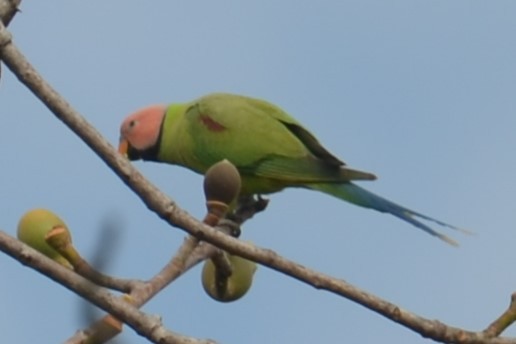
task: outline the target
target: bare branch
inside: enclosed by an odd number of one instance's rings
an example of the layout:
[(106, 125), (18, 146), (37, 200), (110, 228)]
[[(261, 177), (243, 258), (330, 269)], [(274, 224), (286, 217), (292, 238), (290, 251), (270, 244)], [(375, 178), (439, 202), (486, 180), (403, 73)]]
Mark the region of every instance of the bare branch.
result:
[[(205, 242), (200, 242), (192, 236), (188, 236), (182, 245), (170, 260), (168, 264), (163, 267), (160, 272), (143, 285), (141, 285), (131, 293), (131, 304), (141, 306), (149, 300), (160, 291), (199, 263), (211, 257), (221, 250), (217, 247)], [(66, 344), (77, 344), (82, 343), (86, 335), (90, 339), (94, 338), (95, 343), (103, 343), (113, 338), (122, 331), (120, 329), (112, 326), (113, 320), (111, 316), (107, 315), (87, 328), (79, 332), (67, 340)], [(226, 235), (233, 235), (235, 232), (240, 231), (239, 226), (265, 208), (263, 199), (255, 200), (251, 199), (247, 199), (244, 203), (240, 204), (232, 215), (238, 222), (227, 220), (220, 221), (217, 229)], [(205, 222), (212, 221), (213, 216), (205, 216)]]
[(19, 10), (18, 8), (21, 2), (21, 0), (3, 0), (5, 1), (0, 1), (0, 20), (5, 24), (3, 25), (8, 26), (14, 16)]
[(35, 250), (5, 233), (0, 230), (0, 249), (7, 254), (24, 264), (34, 269), (69, 289), (103, 309), (122, 319), (139, 334), (156, 343), (193, 344), (211, 344), (215, 342), (208, 340), (199, 340), (181, 335), (167, 330), (163, 327), (159, 318), (149, 316), (140, 311), (131, 304), (120, 299), (111, 294), (107, 289), (97, 286), (70, 270), (53, 261)]
[[(5, 1), (0, 1), (0, 21), (3, 22), (6, 27), (8, 26), (11, 21), (14, 17), (14, 16), (19, 10), (18, 8), (21, 2), (21, 0), (3, 0)], [(1, 65), (0, 66), (0, 79), (2, 75)]]
[(56, 226), (45, 237), (46, 242), (71, 264), (75, 272), (96, 284), (107, 288), (123, 292), (128, 293), (143, 282), (139, 281), (116, 278), (104, 274), (96, 270), (84, 259), (81, 256), (72, 243), (71, 236), (68, 230), (60, 226)]
[(487, 327), (484, 331), (485, 334), (490, 337), (494, 337), (498, 336), (506, 329), (516, 321), (516, 292), (511, 295), (510, 303), (507, 310), (497, 319)]
[[(355, 287), (346, 282), (309, 269), (301, 265), (283, 258), (271, 250), (262, 249), (235, 239), (199, 222), (184, 211), (158, 189), (147, 181), (144, 177), (113, 149), (111, 145), (54, 90), (50, 87), (28, 62), (11, 41), (11, 37), (3, 25), (0, 25), (0, 56), (15, 75), (62, 121), (84, 141), (122, 180), (130, 188), (140, 197), (147, 207), (173, 226), (179, 227), (200, 240), (204, 240), (232, 253), (257, 262), (318, 288), (326, 290), (354, 301), (424, 336), (441, 342), (452, 343), (516, 343), (515, 339), (499, 338), (490, 338), (482, 332), (472, 332), (449, 326), (437, 321), (426, 319), (402, 309), (395, 305)], [(123, 315), (119, 308), (107, 309), (117, 316)], [(138, 314), (134, 307), (125, 305), (133, 316)], [(135, 318), (123, 318), (131, 325)], [(103, 305), (116, 305), (108, 301)]]

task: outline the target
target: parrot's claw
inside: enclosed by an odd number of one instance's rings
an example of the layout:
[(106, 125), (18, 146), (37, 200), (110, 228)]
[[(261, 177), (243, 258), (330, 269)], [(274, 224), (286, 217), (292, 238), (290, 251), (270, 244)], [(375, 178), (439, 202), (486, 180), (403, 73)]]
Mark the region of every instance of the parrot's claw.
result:
[(239, 198), (236, 212), (252, 212), (253, 214), (264, 211), (266, 209), (270, 199), (264, 198), (260, 195), (255, 196), (244, 196)]
[(258, 195), (256, 201), (255, 199), (254, 209), (258, 212), (264, 211), (267, 207), (270, 200), (268, 198), (264, 198), (260, 195)]
[(224, 220), (223, 218), (219, 223), (217, 227), (219, 229), (220, 229), (225, 233), (235, 238), (239, 238), (241, 234), (241, 229), (239, 224), (236, 220), (231, 218), (233, 217), (229, 213)]
[(247, 220), (251, 218), (257, 213), (261, 212), (265, 210), (269, 201), (268, 199), (263, 198), (260, 196), (255, 197), (253, 196), (244, 196), (240, 197), (238, 201), (234, 211), (225, 217), (230, 220), (235, 222), (240, 225)]

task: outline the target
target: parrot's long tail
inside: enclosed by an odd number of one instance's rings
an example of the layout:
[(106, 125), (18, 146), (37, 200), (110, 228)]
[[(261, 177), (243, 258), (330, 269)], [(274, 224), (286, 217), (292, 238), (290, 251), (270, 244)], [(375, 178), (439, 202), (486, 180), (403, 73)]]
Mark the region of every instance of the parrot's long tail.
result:
[(425, 215), (404, 207), (366, 190), (353, 183), (346, 183), (344, 184), (310, 184), (305, 187), (326, 193), (338, 198), (360, 206), (391, 214), (399, 218), (452, 245), (458, 246), (457, 242), (449, 237), (434, 230), (415, 218), (427, 220), (452, 229), (460, 231), (467, 234), (471, 234), (471, 232), (446, 223)]

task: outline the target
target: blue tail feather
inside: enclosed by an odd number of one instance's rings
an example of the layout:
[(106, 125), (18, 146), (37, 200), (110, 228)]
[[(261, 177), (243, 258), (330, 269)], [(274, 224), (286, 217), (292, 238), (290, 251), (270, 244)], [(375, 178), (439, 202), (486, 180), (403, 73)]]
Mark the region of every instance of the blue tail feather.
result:
[(386, 199), (371, 192), (352, 183), (346, 183), (342, 184), (314, 184), (306, 185), (306, 187), (326, 193), (338, 198), (360, 206), (391, 214), (440, 239), (454, 246), (458, 246), (458, 242), (443, 234), (438, 232), (416, 219), (419, 218), (430, 221), (445, 227), (460, 231), (464, 233), (472, 234), (468, 231), (457, 227), (425, 215), (404, 207)]

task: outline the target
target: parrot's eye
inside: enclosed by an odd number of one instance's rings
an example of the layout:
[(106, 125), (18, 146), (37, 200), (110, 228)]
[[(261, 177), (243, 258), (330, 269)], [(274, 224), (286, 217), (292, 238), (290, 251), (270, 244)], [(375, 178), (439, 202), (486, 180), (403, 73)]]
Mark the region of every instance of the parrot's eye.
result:
[(137, 123), (137, 121), (135, 120), (131, 120), (129, 123), (129, 127), (130, 129), (134, 127)]

